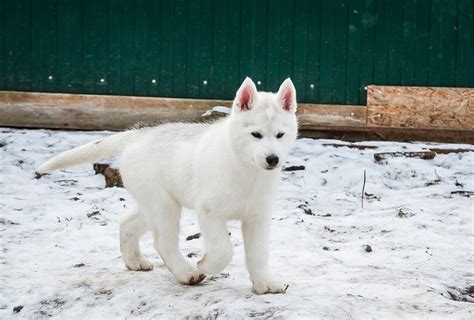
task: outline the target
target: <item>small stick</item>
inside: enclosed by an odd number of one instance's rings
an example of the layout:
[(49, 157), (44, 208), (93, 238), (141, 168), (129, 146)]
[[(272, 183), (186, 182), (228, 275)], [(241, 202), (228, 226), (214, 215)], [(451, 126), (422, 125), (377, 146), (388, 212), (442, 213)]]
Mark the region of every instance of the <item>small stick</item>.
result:
[(338, 148), (343, 147), (347, 147), (347, 148), (363, 150), (368, 149), (376, 149), (379, 147), (375, 146), (364, 145), (354, 144), (340, 144), (326, 143), (322, 145), (324, 146), (328, 146)]
[(459, 195), (467, 197), (474, 196), (474, 191), (466, 191), (463, 190), (459, 191), (452, 191), (451, 194), (452, 195), (456, 194)]
[(299, 165), (295, 166), (283, 167), (282, 171), (292, 171), (305, 170), (305, 166), (303, 165)]
[(434, 148), (430, 148), (430, 151), (432, 151), (438, 154), (442, 154), (457, 153), (474, 152), (474, 149), (464, 149), (460, 148), (456, 149), (448, 149)]
[(366, 183), (366, 170), (364, 170), (363, 186), (362, 188), (361, 199), (361, 205), (363, 209), (364, 202), (365, 185)]
[(374, 153), (374, 158), (376, 161), (380, 161), (384, 160), (389, 157), (404, 157), (415, 158), (419, 158), (427, 160), (433, 159), (436, 155), (436, 152), (432, 151), (416, 151), (412, 152), (392, 152)]

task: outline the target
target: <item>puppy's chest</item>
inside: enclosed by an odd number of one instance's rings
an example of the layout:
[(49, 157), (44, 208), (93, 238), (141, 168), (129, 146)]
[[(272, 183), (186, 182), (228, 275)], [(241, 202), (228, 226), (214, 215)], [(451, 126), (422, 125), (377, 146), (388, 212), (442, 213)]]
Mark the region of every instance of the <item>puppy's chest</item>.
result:
[(206, 190), (209, 192), (202, 192), (200, 198), (201, 208), (211, 215), (218, 215), (230, 219), (237, 219), (251, 211), (257, 210), (257, 208), (261, 207), (261, 203), (268, 201), (268, 198), (272, 198), (274, 188), (270, 181), (251, 181), (254, 183), (230, 183), (226, 185), (217, 185), (213, 186), (212, 190)]

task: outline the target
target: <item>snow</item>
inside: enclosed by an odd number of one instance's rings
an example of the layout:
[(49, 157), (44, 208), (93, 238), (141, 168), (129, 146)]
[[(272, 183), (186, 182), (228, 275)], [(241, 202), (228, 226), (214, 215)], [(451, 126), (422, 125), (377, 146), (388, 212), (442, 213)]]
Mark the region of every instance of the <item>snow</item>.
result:
[[(11, 129), (3, 128), (0, 135), (1, 170), (0, 187), (0, 235), (2, 251), (0, 258), (0, 319), (56, 317), (64, 319), (131, 318), (201, 318), (362, 319), (376, 318), (399, 319), (473, 319), (474, 299), (462, 291), (473, 284), (473, 199), (450, 193), (457, 190), (474, 190), (474, 152), (438, 155), (432, 160), (392, 158), (380, 163), (374, 161), (372, 153), (388, 151), (417, 151), (428, 148), (473, 148), (467, 145), (379, 142), (362, 142), (378, 148), (361, 150), (327, 145), (349, 143), (335, 140), (298, 140), (287, 165), (305, 165), (305, 171), (282, 172), (282, 180), (275, 205), (271, 242), (271, 264), (275, 277), (291, 285), (285, 295), (252, 295), (244, 261), (243, 247), (238, 222), (229, 222), (229, 229), (235, 248), (233, 260), (223, 273), (206, 279), (202, 285), (192, 287), (178, 284), (153, 249), (150, 235), (142, 241), (143, 252), (157, 264), (152, 272), (126, 271), (120, 257), (118, 238), (118, 218), (132, 206), (132, 198), (121, 188), (104, 188), (104, 177), (94, 174), (90, 164), (34, 179), (34, 168), (53, 155), (110, 133)], [(201, 239), (185, 241), (186, 237), (199, 231), (195, 215), (186, 210), (182, 220), (181, 244), (184, 255), (195, 253), (190, 259), (194, 264), (203, 253)], [(367, 177), (365, 190), (368, 194), (361, 208), (361, 195), (364, 169)], [(25, 306), (19, 313), (13, 313), (13, 306)], [(463, 298), (465, 302), (452, 300), (451, 295)], [(373, 252), (365, 252), (366, 245), (370, 245)], [(304, 204), (314, 215), (306, 214)]]

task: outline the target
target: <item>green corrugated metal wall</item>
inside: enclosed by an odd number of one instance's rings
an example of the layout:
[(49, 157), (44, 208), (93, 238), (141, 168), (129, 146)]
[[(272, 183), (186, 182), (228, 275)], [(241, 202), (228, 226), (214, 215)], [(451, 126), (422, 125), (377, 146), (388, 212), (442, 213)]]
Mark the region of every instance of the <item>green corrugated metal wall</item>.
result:
[(452, 86), (474, 87), (474, 0), (328, 0), (324, 1), (300, 0), (287, 1), (217, 0), (186, 1), (120, 0), (0, 0), (0, 90), (10, 90), (205, 98), (232, 98), (237, 87), (247, 74), (260, 83), (260, 90), (274, 91), (285, 77), (292, 76), (301, 102), (348, 104), (365, 104), (364, 86), (370, 84)]

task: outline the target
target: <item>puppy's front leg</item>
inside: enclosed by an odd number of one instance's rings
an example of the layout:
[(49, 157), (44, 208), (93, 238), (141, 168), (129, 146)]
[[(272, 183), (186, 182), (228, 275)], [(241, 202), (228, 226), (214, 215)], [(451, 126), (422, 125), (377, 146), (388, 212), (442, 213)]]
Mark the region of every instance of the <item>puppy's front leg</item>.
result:
[(268, 264), (269, 254), (269, 234), (270, 230), (271, 216), (269, 212), (259, 213), (257, 215), (246, 217), (242, 219), (242, 228), (246, 257), (246, 262), (247, 266), (253, 286), (252, 291), (257, 294), (274, 293), (284, 293), (288, 285), (272, 280), (270, 273)]
[(206, 253), (202, 259), (198, 263), (198, 269), (205, 274), (214, 274), (220, 272), (228, 265), (232, 258), (233, 251), (232, 244), (230, 241), (225, 219), (207, 215), (209, 214), (199, 214), (198, 216), (199, 222), (205, 245)]

